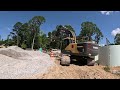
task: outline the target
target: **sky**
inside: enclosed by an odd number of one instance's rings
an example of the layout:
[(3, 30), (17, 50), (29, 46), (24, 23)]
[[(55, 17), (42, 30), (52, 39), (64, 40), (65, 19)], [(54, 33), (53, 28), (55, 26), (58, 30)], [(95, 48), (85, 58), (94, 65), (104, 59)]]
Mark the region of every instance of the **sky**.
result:
[(1, 38), (5, 40), (6, 39), (8, 34), (12, 31), (13, 25), (15, 25), (16, 22), (20, 22), (24, 23), (29, 21), (29, 20), (35, 16), (44, 16), (46, 20), (46, 22), (45, 23), (41, 25), (41, 29), (46, 35), (49, 31), (53, 31), (55, 29), (56, 25), (71, 25), (74, 29), (76, 33), (76, 35), (79, 35), (81, 30), (81, 26), (82, 22), (88, 21), (91, 22), (95, 23), (102, 32), (104, 36), (104, 37), (100, 42), (100, 44), (106, 44), (106, 37), (112, 43), (114, 43), (114, 38), (117, 33), (120, 33), (120, 12), (118, 11), (0, 11), (0, 32)]

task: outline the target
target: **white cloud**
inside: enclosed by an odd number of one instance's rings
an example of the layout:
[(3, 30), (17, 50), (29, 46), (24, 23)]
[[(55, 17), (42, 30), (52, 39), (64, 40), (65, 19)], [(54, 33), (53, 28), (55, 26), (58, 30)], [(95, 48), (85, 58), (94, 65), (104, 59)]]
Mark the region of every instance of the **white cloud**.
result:
[(111, 32), (111, 35), (116, 36), (116, 34), (120, 33), (120, 28), (117, 28)]
[(118, 11), (101, 11), (100, 10), (101, 14), (108, 15), (112, 14), (114, 12), (120, 12)]
[(8, 27), (7, 30), (10, 31), (12, 30)]
[(114, 11), (116, 12), (120, 12), (120, 11)]
[(112, 11), (100, 11), (102, 14), (109, 15), (114, 12)]
[(0, 30), (7, 31), (11, 31), (11, 28), (7, 27), (3, 27), (1, 28), (0, 29)]

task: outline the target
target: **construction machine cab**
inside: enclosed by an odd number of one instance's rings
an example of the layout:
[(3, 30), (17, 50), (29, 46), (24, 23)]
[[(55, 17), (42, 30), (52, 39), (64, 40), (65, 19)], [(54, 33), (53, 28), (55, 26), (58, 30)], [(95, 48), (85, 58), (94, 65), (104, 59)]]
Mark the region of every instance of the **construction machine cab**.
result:
[(75, 39), (74, 41), (73, 38), (67, 37), (63, 39), (62, 42), (62, 50), (66, 48), (70, 43), (75, 43)]

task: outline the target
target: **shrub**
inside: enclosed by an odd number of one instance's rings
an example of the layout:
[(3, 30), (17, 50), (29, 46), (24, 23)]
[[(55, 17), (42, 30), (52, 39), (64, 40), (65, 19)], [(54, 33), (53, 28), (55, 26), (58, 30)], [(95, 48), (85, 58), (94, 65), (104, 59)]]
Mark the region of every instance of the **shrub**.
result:
[(110, 72), (110, 67), (109, 66), (105, 66), (104, 69), (106, 72)]
[(27, 45), (24, 43), (22, 43), (21, 47), (22, 49), (26, 49)]

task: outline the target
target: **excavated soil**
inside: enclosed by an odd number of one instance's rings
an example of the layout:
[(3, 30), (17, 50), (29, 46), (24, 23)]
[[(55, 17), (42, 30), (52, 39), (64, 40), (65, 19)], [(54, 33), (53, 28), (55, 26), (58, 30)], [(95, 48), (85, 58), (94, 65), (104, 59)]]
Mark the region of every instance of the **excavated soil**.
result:
[(59, 61), (54, 59), (54, 60), (56, 64), (53, 68), (51, 68), (49, 72), (43, 75), (38, 77), (38, 79), (42, 79), (40, 78), (45, 79), (120, 79), (120, 76), (113, 74), (110, 72), (108, 72), (104, 70), (104, 66), (81, 66), (73, 64), (72, 64), (69, 66), (61, 66), (59, 63)]

